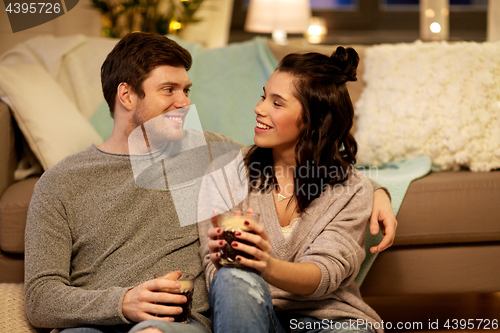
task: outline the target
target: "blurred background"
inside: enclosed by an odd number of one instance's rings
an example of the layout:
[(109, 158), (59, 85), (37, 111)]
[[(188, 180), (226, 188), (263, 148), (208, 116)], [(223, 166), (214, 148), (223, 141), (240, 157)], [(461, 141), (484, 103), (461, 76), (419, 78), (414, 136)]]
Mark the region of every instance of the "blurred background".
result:
[[(15, 33), (12, 32), (4, 4), (0, 5), (0, 54), (16, 44), (36, 35), (49, 34), (60, 36), (80, 33), (89, 36), (106, 36), (117, 37), (131, 30), (155, 30), (161, 33), (176, 33), (184, 39), (199, 42), (210, 48), (224, 45), (229, 42), (235, 42), (247, 40), (257, 35), (271, 36), (271, 32), (251, 32), (244, 28), (251, 0), (80, 0), (76, 7), (59, 18), (36, 27)], [(406, 42), (412, 42), (420, 37), (420, 9), (419, 0), (309, 0), (313, 18), (319, 20), (326, 33), (319, 42), (326, 44), (368, 44)], [(454, 41), (460, 40), (481, 42), (487, 40), (488, 24), (494, 24), (488, 21), (488, 7), (500, 7), (500, 0), (449, 0), (449, 40)], [(160, 15), (161, 19), (151, 23), (151, 15)], [(302, 33), (292, 33), (288, 37), (302, 37)], [(142, 16), (142, 20), (134, 20), (134, 15)], [(496, 16), (490, 14), (490, 21)]]

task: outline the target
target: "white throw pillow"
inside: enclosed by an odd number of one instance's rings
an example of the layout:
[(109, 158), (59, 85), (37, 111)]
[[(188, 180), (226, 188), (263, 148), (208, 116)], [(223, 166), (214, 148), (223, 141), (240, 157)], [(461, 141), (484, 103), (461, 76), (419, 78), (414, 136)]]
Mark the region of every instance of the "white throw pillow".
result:
[(68, 98), (54, 79), (38, 64), (31, 63), (12, 66), (0, 66), (0, 98), (10, 107), (19, 126), (33, 151), (45, 170), (51, 167), (65, 157), (86, 149), (89, 145), (102, 143), (102, 139), (92, 127), (86, 118), (78, 111), (76, 107)]
[(357, 123), (357, 131), (355, 136), (359, 145), (358, 160), (360, 164), (377, 165), (403, 158), (429, 156), (434, 164), (443, 170), (456, 170), (463, 166), (469, 167), (473, 171), (488, 171), (500, 167), (500, 42), (488, 43), (461, 42), (455, 43), (428, 43), (417, 42), (410, 44), (379, 45), (367, 49), (364, 57), (366, 87), (356, 105)]

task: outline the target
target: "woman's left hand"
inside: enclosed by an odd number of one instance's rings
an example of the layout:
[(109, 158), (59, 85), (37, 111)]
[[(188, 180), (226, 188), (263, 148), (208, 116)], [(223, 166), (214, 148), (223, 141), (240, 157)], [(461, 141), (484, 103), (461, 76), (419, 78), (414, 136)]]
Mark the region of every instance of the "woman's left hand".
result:
[(252, 232), (245, 231), (235, 232), (235, 236), (240, 240), (255, 244), (255, 246), (249, 245), (239, 242), (234, 241), (231, 245), (235, 250), (241, 251), (253, 256), (252, 260), (238, 254), (235, 259), (245, 266), (256, 269), (264, 277), (270, 266), (270, 254), (272, 250), (269, 237), (265, 231), (263, 226), (249, 219), (245, 224)]
[(386, 192), (382, 189), (377, 189), (374, 193), (373, 207), (370, 219), (370, 231), (372, 235), (378, 234), (379, 228), (382, 229), (383, 234), (383, 238), (379, 245), (370, 248), (371, 253), (381, 252), (389, 247), (393, 244), (395, 237), (398, 223), (392, 209), (391, 202)]

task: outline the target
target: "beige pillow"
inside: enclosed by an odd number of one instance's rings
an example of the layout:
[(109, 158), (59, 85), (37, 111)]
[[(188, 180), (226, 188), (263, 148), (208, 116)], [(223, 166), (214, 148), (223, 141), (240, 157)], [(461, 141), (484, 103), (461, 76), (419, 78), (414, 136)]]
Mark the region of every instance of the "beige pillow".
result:
[(54, 79), (38, 64), (22, 64), (14, 66), (0, 66), (0, 98), (10, 107), (19, 126), (33, 151), (45, 170), (56, 164), (65, 157), (86, 149), (89, 145), (102, 143), (102, 139), (92, 127), (86, 118), (78, 112), (76, 107), (68, 98)]
[(366, 49), (364, 60), (365, 70), (363, 78), (367, 84), (356, 105), (357, 123), (358, 160), (360, 164), (378, 165), (399, 159), (423, 156), (429, 156), (435, 166), (443, 170), (457, 170), (464, 166), (473, 171), (488, 171), (500, 167), (500, 42), (490, 43), (459, 42), (453, 43), (430, 43), (416, 42), (409, 44), (379, 45)]

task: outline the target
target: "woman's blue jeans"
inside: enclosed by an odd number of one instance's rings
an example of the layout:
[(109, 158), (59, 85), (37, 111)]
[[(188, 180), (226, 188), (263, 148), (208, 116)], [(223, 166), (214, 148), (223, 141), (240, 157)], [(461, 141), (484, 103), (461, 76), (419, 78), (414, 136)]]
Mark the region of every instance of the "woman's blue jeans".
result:
[(209, 295), (212, 312), (212, 326), (215, 333), (256, 333), (285, 333), (289, 332), (312, 333), (331, 333), (335, 332), (368, 333), (373, 333), (364, 326), (357, 326), (350, 329), (348, 325), (342, 325), (350, 322), (337, 322), (340, 324), (335, 326), (335, 321), (329, 321), (329, 326), (325, 327), (320, 319), (304, 316), (290, 316), (290, 314), (277, 314), (274, 310), (268, 285), (260, 275), (252, 270), (222, 267), (215, 275), (210, 285)]

